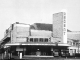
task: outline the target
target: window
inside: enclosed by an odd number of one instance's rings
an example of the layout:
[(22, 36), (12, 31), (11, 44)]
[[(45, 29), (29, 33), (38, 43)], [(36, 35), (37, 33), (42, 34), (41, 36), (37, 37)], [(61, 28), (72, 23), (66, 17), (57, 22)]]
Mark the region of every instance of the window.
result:
[(43, 42), (43, 38), (40, 38), (40, 42)]
[(66, 42), (69, 44), (69, 41)]
[(67, 41), (68, 44), (72, 45), (73, 43), (71, 41)]
[(72, 45), (72, 42), (70, 40), (70, 45)]
[(66, 24), (64, 24), (64, 27), (66, 27)]
[(48, 38), (45, 38), (45, 42), (48, 42)]
[(38, 38), (34, 38), (34, 42), (38, 42)]
[(76, 43), (76, 46), (78, 46), (78, 43)]
[(33, 38), (30, 38), (30, 42), (33, 42)]
[(77, 43), (73, 42), (73, 46), (77, 45), (75, 44)]

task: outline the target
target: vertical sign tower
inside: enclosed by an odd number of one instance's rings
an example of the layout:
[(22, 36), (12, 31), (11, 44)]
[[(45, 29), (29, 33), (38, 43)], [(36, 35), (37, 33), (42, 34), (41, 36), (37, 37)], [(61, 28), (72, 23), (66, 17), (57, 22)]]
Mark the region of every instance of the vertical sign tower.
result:
[(64, 12), (61, 12), (53, 14), (53, 39), (57, 42), (58, 41), (62, 43), (67, 43), (67, 31), (66, 18), (66, 13)]

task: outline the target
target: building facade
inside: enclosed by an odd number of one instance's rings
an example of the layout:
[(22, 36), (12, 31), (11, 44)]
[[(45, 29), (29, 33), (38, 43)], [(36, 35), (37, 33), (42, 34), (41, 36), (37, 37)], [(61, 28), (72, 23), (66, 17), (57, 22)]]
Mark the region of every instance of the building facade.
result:
[[(46, 57), (61, 56), (68, 56), (76, 54), (74, 53), (79, 53), (79, 45), (77, 43), (79, 40), (79, 34), (77, 35), (71, 31), (67, 30), (66, 19), (66, 14), (64, 12), (60, 12), (60, 13), (53, 14), (53, 24), (37, 23), (32, 24), (32, 25), (21, 23), (13, 23), (6, 31), (4, 37), (1, 42), (1, 46), (5, 49), (5, 53), (2, 54), (6, 55), (6, 53), (8, 53), (12, 56), (11, 57), (17, 56), (19, 58), (27, 57), (31, 56), (36, 57)], [(75, 35), (74, 37), (70, 37), (74, 35)], [(75, 40), (74, 38), (75, 36)]]

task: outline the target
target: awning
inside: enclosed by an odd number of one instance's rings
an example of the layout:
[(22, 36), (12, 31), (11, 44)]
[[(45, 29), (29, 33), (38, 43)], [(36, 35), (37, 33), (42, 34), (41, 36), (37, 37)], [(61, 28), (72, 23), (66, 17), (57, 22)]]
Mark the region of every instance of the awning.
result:
[[(19, 45), (18, 46), (20, 45), (25, 46), (23, 45), (28, 45), (35, 46), (33, 45), (37, 46), (39, 45), (40, 46), (56, 46), (56, 44), (54, 43), (9, 43), (4, 45), (9, 46), (15, 46)], [(58, 44), (58, 46), (69, 46), (71, 45), (65, 44)]]
[(75, 47), (72, 46), (67, 48), (71, 49), (78, 49), (78, 47), (76, 47)]
[(5, 46), (11, 46), (20, 45), (20, 43), (9, 43), (5, 44)]

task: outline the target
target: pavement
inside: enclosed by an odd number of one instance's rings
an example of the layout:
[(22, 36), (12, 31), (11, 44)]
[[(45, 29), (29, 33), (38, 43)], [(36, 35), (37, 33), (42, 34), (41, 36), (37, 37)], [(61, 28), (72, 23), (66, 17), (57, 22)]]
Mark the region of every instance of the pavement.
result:
[[(49, 56), (50, 57), (41, 56), (43, 57), (39, 56), (35, 57), (31, 57), (27, 56), (28, 57), (24, 56), (22, 59), (18, 59), (20, 58), (17, 56), (15, 56), (11, 59), (10, 60), (80, 60), (80, 58), (70, 57), (71, 58), (61, 57), (51, 57)], [(0, 53), (0, 60), (1, 60), (2, 56)], [(5, 60), (9, 60), (10, 59), (3, 59)]]
[[(18, 60), (80, 60), (80, 58), (73, 58), (75, 57), (71, 58), (69, 58), (63, 57), (65, 58), (57, 57), (24, 57), (21, 59), (17, 59)], [(16, 59), (15, 59), (15, 60), (16, 60)]]

